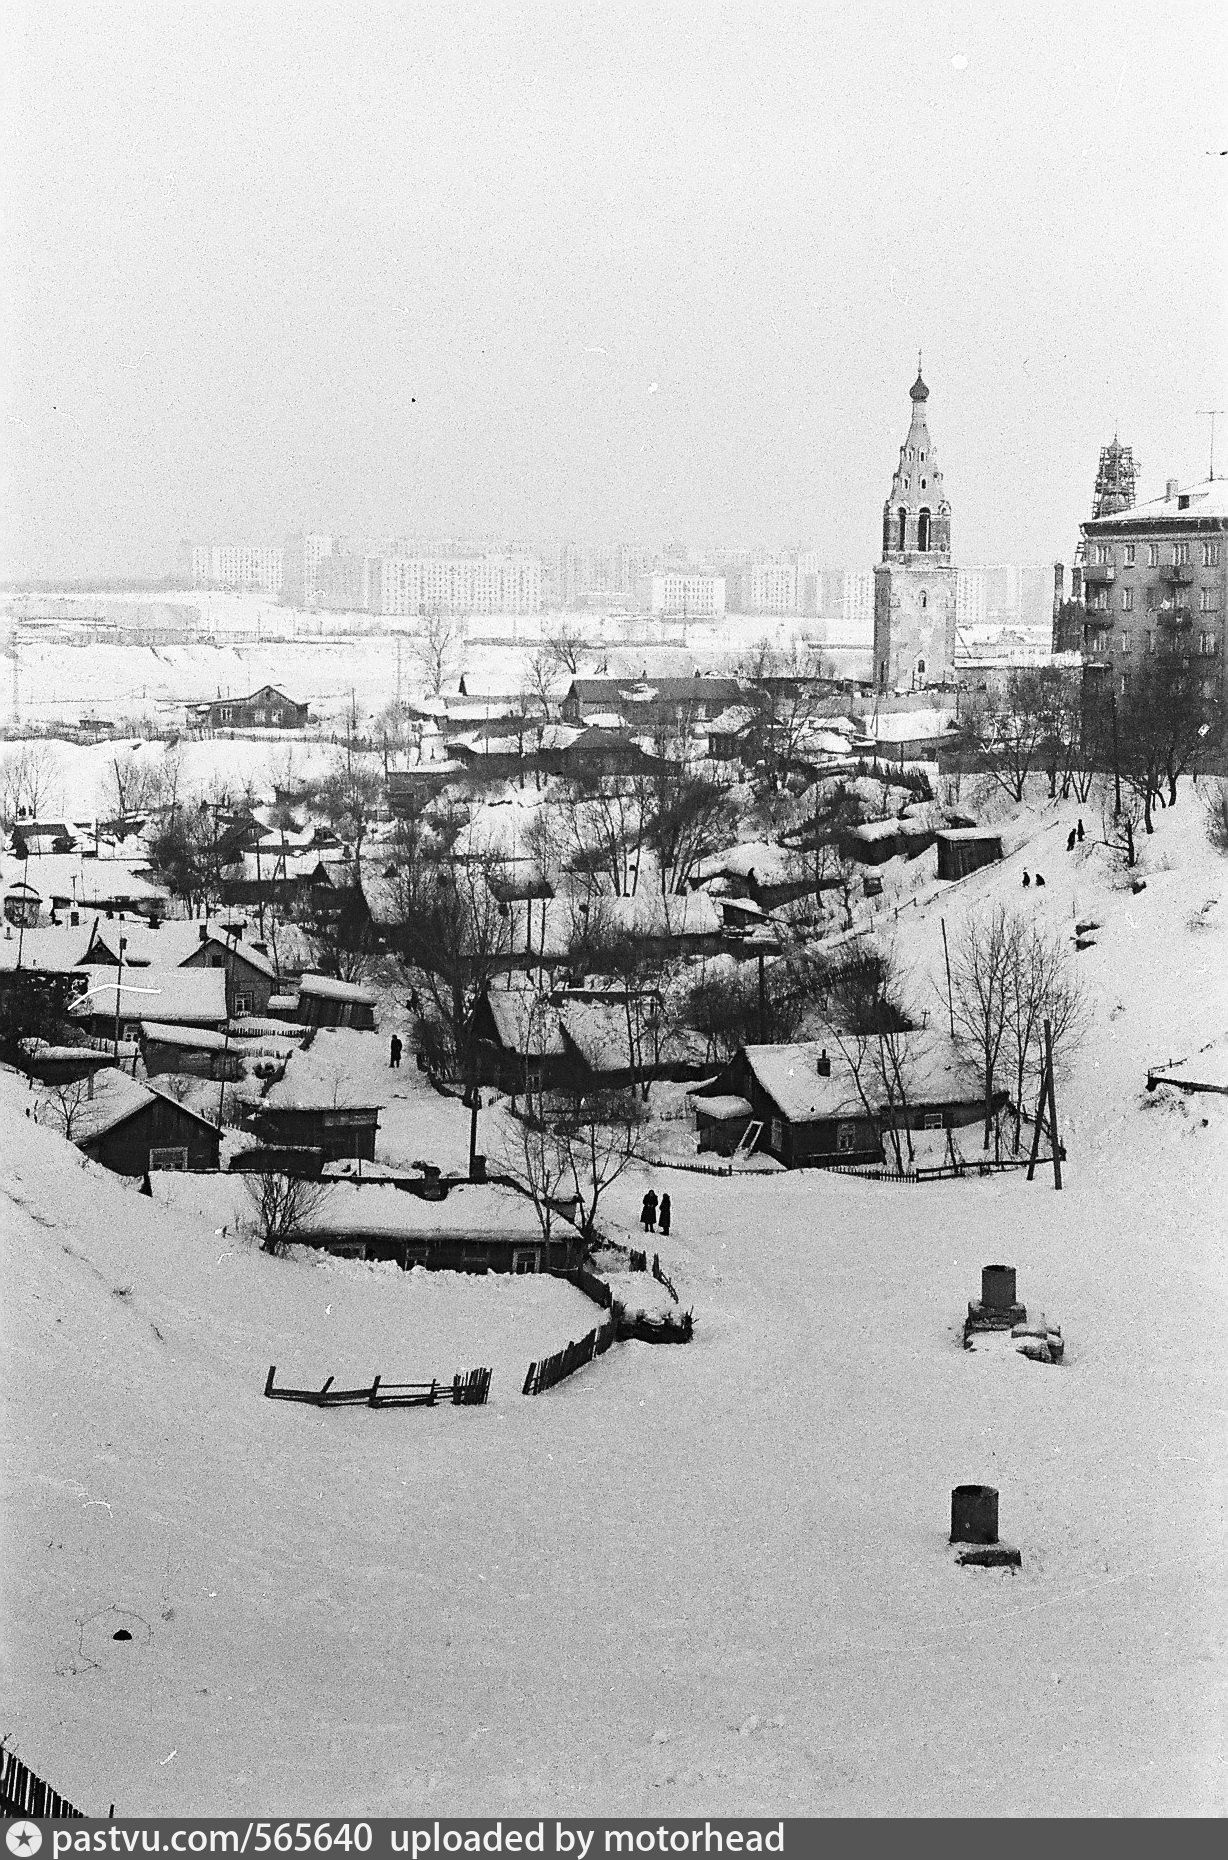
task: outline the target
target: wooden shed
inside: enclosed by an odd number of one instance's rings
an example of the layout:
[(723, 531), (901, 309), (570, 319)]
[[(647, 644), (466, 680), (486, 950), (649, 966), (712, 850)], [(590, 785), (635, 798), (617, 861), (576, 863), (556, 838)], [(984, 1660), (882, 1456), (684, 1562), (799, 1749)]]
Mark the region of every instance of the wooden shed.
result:
[(944, 880), (956, 880), (1003, 858), (1002, 834), (989, 829), (974, 826), (965, 828), (951, 828), (937, 832), (937, 878)]
[(262, 1103), (244, 1118), (244, 1127), (270, 1145), (319, 1150), (326, 1162), (348, 1157), (374, 1161), (380, 1107), (323, 1103), (274, 1104)]
[(139, 1177), (152, 1170), (214, 1171), (218, 1168), (220, 1136), (219, 1128), (184, 1105), (110, 1067), (94, 1075), (92, 1099), (77, 1110), (72, 1139), (84, 1153), (114, 1172)]
[(376, 998), (373, 991), (359, 985), (316, 974), (305, 974), (299, 985), (297, 1011), (299, 1021), (305, 1025), (327, 1027), (349, 1027), (361, 1030), (374, 1030), (374, 1010)]

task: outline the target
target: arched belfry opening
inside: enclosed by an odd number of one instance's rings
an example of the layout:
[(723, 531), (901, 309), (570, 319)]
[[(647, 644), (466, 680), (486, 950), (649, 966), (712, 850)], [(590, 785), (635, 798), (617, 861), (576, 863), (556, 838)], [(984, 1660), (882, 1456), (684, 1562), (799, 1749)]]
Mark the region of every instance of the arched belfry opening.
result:
[(931, 528), (931, 513), (928, 507), (924, 507), (919, 511), (918, 524), (918, 551), (923, 552), (928, 552), (930, 548)]
[(898, 539), (897, 546), (900, 551), (904, 551), (906, 547), (907, 513), (906, 509), (902, 507), (898, 509)]

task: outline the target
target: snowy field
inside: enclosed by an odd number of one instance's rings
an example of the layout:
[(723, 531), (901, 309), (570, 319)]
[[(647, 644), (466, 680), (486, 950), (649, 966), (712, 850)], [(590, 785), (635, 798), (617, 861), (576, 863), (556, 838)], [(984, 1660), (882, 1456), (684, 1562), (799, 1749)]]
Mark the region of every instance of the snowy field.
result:
[[(45, 726), (89, 716), (128, 721), (147, 718), (164, 728), (183, 724), (184, 705), (227, 695), (244, 695), (271, 681), (326, 719), (339, 720), (353, 698), (364, 718), (379, 713), (400, 688), (406, 697), (422, 684), (409, 622), (397, 622), (398, 632), (372, 633), (369, 616), (296, 615), (254, 596), (160, 596), (199, 611), (218, 642), (153, 645), (22, 641), (19, 652), (17, 688), (21, 719)], [(527, 679), (529, 661), (551, 634), (566, 629), (581, 642), (581, 670), (589, 676), (601, 665), (615, 676), (688, 674), (694, 669), (728, 674), (764, 640), (787, 651), (799, 640), (826, 650), (825, 623), (769, 616), (729, 617), (717, 624), (670, 623), (586, 614), (472, 617), (464, 625), (467, 637), (450, 661), (448, 685), (452, 689), (463, 670), (471, 692), (516, 692)], [(841, 677), (869, 676), (870, 637), (832, 650), (831, 662)], [(12, 661), (6, 658), (0, 683), (0, 727), (12, 728), (14, 691)], [(0, 610), (0, 646), (9, 652), (11, 623)]]
[[(1223, 1391), (1228, 1352), (1228, 1100), (1144, 1091), (1148, 1064), (1183, 1058), (1228, 1028), (1223, 862), (1205, 843), (1197, 800), (1187, 784), (1145, 848), (1147, 890), (1134, 896), (1093, 847), (1064, 853), (1077, 809), (1039, 804), (1011, 837), (1011, 857), (955, 888), (928, 886), (897, 935), (922, 998), (941, 970), (941, 924), (988, 900), (1022, 901), (1061, 928), (1090, 915), (1103, 925), (1079, 959), (1094, 1009), (1089, 1037), (1061, 1091), (1067, 1187), (1011, 1176), (910, 1188), (819, 1173), (718, 1177), (636, 1170), (613, 1190), (610, 1226), (629, 1240), (647, 1180), (672, 1192), (675, 1230), (659, 1249), (697, 1323), (689, 1348), (623, 1344), (545, 1396), (524, 1399), (510, 1370), (527, 1338), (579, 1335), (596, 1311), (566, 1287), (442, 1279), (260, 1255), (226, 1235), (213, 1204), (150, 1203), (24, 1119), (21, 1085), (0, 1080), (8, 1728), (22, 1757), (87, 1810), (127, 1813), (1222, 1814), (1228, 1568)], [(268, 1363), (298, 1375), (451, 1375), (469, 1328), (501, 1357), (487, 1409), (317, 1413), (260, 1398)], [(990, 1260), (1016, 1265), (1020, 1297), (1063, 1327), (1066, 1363), (1047, 1368), (1005, 1351), (960, 1349), (960, 1320)], [(1000, 1488), (1002, 1535), (1022, 1549), (1020, 1572), (957, 1569), (947, 1543), (950, 1487), (967, 1481)], [(382, 1154), (466, 1153), (468, 1114), (404, 1078), (383, 1119)], [(1045, 871), (1046, 890), (1020, 892), (1023, 865)]]

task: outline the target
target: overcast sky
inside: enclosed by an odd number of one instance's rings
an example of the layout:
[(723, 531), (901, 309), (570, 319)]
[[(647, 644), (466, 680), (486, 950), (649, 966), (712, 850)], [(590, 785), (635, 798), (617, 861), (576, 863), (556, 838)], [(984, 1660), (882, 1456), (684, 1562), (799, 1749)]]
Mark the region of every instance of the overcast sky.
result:
[[(1089, 502), (1098, 449), (1117, 429), (1143, 463), (1144, 488), (1207, 471), (1207, 408), (1225, 405), (1226, 8), (1155, 0), (1042, 4), (616, 4), (245, 6), (11, 3), (6, 10), (6, 420), (3, 575), (164, 573), (180, 538), (277, 541), (295, 524), (338, 532), (806, 543), (835, 565), (870, 566), (922, 349), (933, 438), (951, 500), (957, 561), (1039, 561), (1070, 553)], [(1217, 466), (1228, 471), (1228, 415)]]

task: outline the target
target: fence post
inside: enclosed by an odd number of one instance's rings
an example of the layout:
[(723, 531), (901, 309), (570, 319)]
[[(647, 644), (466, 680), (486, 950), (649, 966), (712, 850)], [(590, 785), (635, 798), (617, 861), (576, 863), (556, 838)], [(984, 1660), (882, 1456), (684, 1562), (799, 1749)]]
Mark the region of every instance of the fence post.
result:
[(381, 1375), (376, 1375), (374, 1379), (368, 1400), (368, 1405), (373, 1408), (377, 1406), (377, 1397), (381, 1379)]

